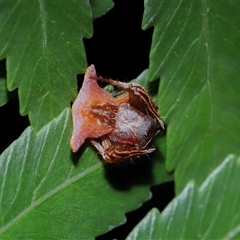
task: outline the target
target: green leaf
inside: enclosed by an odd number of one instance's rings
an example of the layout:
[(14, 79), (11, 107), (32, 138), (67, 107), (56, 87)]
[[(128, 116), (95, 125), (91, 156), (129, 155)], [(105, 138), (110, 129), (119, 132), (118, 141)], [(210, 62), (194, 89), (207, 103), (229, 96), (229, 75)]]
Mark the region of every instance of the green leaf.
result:
[(2, 78), (0, 78), (0, 106), (2, 106), (8, 102), (9, 100), (9, 91), (7, 89), (7, 84), (6, 79)]
[(90, 4), (92, 9), (93, 20), (94, 19), (98, 18), (105, 14), (111, 9), (113, 8), (114, 4), (115, 3), (111, 0), (97, 1), (99, 0), (90, 0)]
[(0, 78), (0, 107), (4, 105), (10, 101), (11, 99), (17, 96), (17, 90), (10, 92), (8, 91), (7, 86), (7, 82), (5, 78)]
[(127, 239), (211, 239), (240, 239), (240, 217), (239, 213), (240, 205), (240, 195), (238, 183), (240, 182), (240, 159), (230, 154), (207, 178), (199, 188), (197, 186), (194, 182), (190, 182), (185, 188), (180, 195), (173, 200), (164, 211), (160, 214), (157, 209), (152, 209), (146, 216), (130, 234)]
[(240, 27), (238, 23), (240, 19), (239, 11), (240, 7), (240, 1), (222, 1), (218, 3), (211, 1), (163, 1), (145, 0), (145, 11), (142, 25), (145, 29), (154, 26), (154, 32), (150, 56), (149, 79), (154, 80), (160, 77), (161, 81), (159, 92), (158, 105), (161, 110), (161, 115), (165, 116), (165, 122), (167, 126), (167, 157), (166, 166), (169, 171), (175, 170), (176, 189), (178, 193), (190, 179), (194, 179), (200, 184), (208, 175), (229, 153), (240, 155), (240, 140), (239, 136), (240, 128), (240, 100), (239, 96), (240, 88), (239, 78), (240, 74), (240, 60), (239, 56), (240, 46)]
[(77, 92), (76, 75), (85, 71), (86, 65), (86, 58), (83, 43), (81, 39), (92, 35), (92, 24), (90, 4), (87, 0), (65, 2), (63, 1), (20, 1), (0, 0), (0, 17), (1, 23), (0, 36), (1, 40), (0, 45), (0, 59), (7, 58), (7, 69), (8, 75), (7, 79), (8, 89), (11, 91), (18, 88), (20, 103), (20, 111), (22, 115), (29, 114), (31, 124), (34, 128), (39, 129), (48, 122), (59, 114), (65, 107), (69, 106), (71, 100), (74, 100)]
[(0, 107), (7, 103), (9, 101), (13, 94), (10, 93), (7, 88), (6, 73), (6, 65), (4, 60), (1, 60), (0, 63)]
[(161, 159), (152, 160), (147, 158), (133, 164), (129, 162), (117, 164), (110, 164), (102, 163), (100, 155), (91, 148), (84, 146), (78, 154), (71, 153), (69, 143), (72, 129), (71, 114), (70, 109), (65, 109), (58, 117), (45, 126), (36, 134), (32, 127), (28, 127), (18, 140), (5, 150), (0, 157), (0, 239), (56, 239), (60, 238), (73, 239), (89, 239), (101, 234), (126, 220), (124, 213), (134, 209), (150, 197), (149, 186), (159, 183), (170, 179), (166, 173)]

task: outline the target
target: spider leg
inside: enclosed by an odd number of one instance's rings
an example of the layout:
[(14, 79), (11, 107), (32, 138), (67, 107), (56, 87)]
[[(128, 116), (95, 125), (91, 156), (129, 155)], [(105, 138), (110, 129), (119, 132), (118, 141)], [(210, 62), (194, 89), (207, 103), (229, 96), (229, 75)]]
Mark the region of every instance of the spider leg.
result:
[(92, 138), (89, 139), (91, 143), (98, 151), (102, 156), (104, 160), (111, 163), (115, 161), (112, 160), (112, 157), (107, 155), (106, 153), (106, 149), (108, 149), (110, 147), (111, 143), (109, 139), (108, 139), (106, 135), (102, 137), (101, 138), (101, 143), (96, 140)]
[(133, 146), (129, 144), (123, 144), (119, 145), (119, 143), (116, 143), (112, 145), (107, 149), (105, 151), (105, 155), (107, 159), (110, 159), (110, 161), (106, 160), (109, 162), (113, 162), (122, 161), (138, 157), (141, 155), (146, 155), (149, 153), (153, 152), (155, 149), (155, 147), (151, 147), (143, 149), (136, 146)]
[(129, 84), (130, 84), (132, 83), (128, 83), (117, 81), (117, 80), (102, 78), (97, 77), (96, 79), (99, 81), (105, 82), (117, 87), (118, 87), (123, 90), (126, 90), (126, 92), (129, 88)]
[(102, 145), (97, 141), (92, 138), (89, 139), (92, 145), (97, 149), (100, 154), (104, 157), (104, 149)]
[(129, 96), (128, 92), (126, 92), (120, 95), (115, 98), (118, 104), (120, 105), (120, 104), (129, 102)]
[[(130, 83), (130, 90), (131, 92), (130, 99), (132, 96), (133, 100), (135, 96), (135, 102), (138, 103), (138, 107), (143, 109), (140, 110), (147, 112), (146, 113), (150, 116), (151, 116), (157, 120), (162, 129), (164, 129), (164, 124), (157, 112), (157, 107), (153, 101), (150, 97), (145, 89), (140, 85), (136, 83)], [(138, 99), (137, 101), (136, 97), (137, 95)]]
[[(148, 94), (144, 87), (143, 88), (140, 84), (134, 83), (126, 83), (110, 79), (102, 78), (98, 78), (97, 76), (97, 80), (101, 81), (106, 82), (123, 90), (127, 92), (128, 94), (128, 100), (127, 100), (131, 105), (151, 116), (157, 120), (161, 128), (164, 129), (164, 124), (157, 112), (157, 107)], [(123, 99), (127, 99), (126, 97)]]
[(135, 158), (139, 158), (140, 155), (147, 155), (155, 150), (155, 147), (143, 148), (145, 149), (140, 148), (136, 146), (133, 146), (129, 144), (126, 144), (112, 143), (106, 136), (101, 138), (102, 143), (92, 138), (90, 138), (90, 140), (91, 144), (95, 147), (102, 156), (104, 160), (110, 163), (113, 163), (126, 160)]

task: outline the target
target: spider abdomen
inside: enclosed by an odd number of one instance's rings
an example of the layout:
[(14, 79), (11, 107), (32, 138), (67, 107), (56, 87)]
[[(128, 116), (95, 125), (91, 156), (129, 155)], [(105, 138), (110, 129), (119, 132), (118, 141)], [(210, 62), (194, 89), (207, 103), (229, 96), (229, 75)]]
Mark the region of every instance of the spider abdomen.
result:
[(124, 103), (119, 106), (119, 109), (116, 115), (116, 123), (113, 131), (109, 135), (109, 137), (112, 141), (124, 144), (138, 145), (140, 147), (146, 146), (152, 138), (155, 132), (156, 125), (154, 119), (131, 106), (129, 103)]

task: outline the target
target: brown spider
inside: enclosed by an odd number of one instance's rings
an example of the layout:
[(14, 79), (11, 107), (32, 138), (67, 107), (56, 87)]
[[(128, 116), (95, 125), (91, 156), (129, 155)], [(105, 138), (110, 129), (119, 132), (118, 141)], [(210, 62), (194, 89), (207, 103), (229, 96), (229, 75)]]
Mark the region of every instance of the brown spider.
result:
[[(160, 117), (157, 112), (157, 107), (142, 86), (136, 83), (126, 83), (110, 79), (98, 78), (93, 64), (87, 68), (85, 75), (83, 84), (76, 99), (73, 104), (72, 108), (73, 124), (73, 131), (71, 139), (70, 146), (73, 152), (77, 152), (87, 137), (91, 143), (100, 153), (105, 160), (111, 163), (129, 159), (153, 152), (156, 149), (149, 144), (159, 128), (164, 129), (164, 125)], [(116, 97), (98, 86), (97, 80), (110, 84), (125, 92)]]

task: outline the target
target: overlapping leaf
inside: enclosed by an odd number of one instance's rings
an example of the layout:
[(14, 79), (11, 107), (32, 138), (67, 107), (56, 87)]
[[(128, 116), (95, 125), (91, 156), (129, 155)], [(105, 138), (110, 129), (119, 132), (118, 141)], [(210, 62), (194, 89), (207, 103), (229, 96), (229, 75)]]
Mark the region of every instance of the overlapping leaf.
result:
[(168, 179), (163, 166), (163, 162), (158, 159), (139, 162), (115, 165), (101, 163), (99, 156), (90, 148), (86, 148), (78, 154), (72, 154), (69, 145), (72, 124), (71, 122), (70, 109), (66, 109), (60, 116), (44, 127), (36, 134), (31, 127), (27, 128), (20, 138), (13, 143), (0, 157), (0, 238), (25, 239), (43, 239), (70, 238), (74, 239), (83, 238), (92, 238), (125, 221), (124, 213), (136, 208), (150, 196), (149, 189), (150, 185), (156, 183), (164, 181)]
[(9, 95), (9, 91), (8, 93), (6, 79), (2, 78), (0, 78), (0, 106), (1, 106), (8, 102), (9, 97), (8, 97)]
[(0, 106), (2, 106), (8, 102), (10, 98), (10, 96), (9, 92), (7, 88), (6, 73), (5, 61), (0, 61)]
[(113, 1), (111, 0), (97, 1), (99, 0), (90, 0), (90, 3), (92, 10), (93, 19), (99, 18), (100, 17), (110, 10), (114, 5)]
[(153, 80), (160, 77), (161, 81), (158, 102), (161, 109), (161, 115), (166, 116), (167, 130), (167, 168), (171, 171), (175, 168), (176, 188), (178, 192), (191, 178), (201, 183), (212, 170), (216, 166), (230, 153), (240, 154), (240, 140), (239, 136), (240, 128), (240, 100), (239, 96), (240, 88), (239, 76), (240, 72), (240, 60), (239, 56), (240, 44), (240, 28), (238, 24), (240, 17), (239, 13), (240, 7), (240, 1), (222, 1), (218, 3), (211, 1), (163, 1), (145, 0), (145, 9), (143, 23), (144, 29), (154, 25), (154, 32), (150, 58), (149, 78)]
[(84, 47), (81, 38), (92, 36), (92, 23), (90, 6), (87, 0), (63, 2), (42, 0), (40, 1), (0, 1), (0, 20), (1, 24), (0, 33), (0, 59), (7, 58), (7, 74), (8, 87), (11, 92), (14, 88), (18, 88), (20, 103), (20, 111), (22, 115), (29, 114), (31, 125), (38, 129), (60, 113), (76, 96), (76, 74), (85, 72), (86, 62)]
[(240, 205), (240, 192), (237, 184), (240, 180), (240, 159), (230, 154), (220, 166), (213, 171), (199, 188), (193, 182), (189, 183), (178, 197), (160, 214), (157, 209), (152, 209), (148, 214), (135, 228), (128, 237), (129, 240), (132, 239), (240, 239), (240, 217), (239, 213)]

